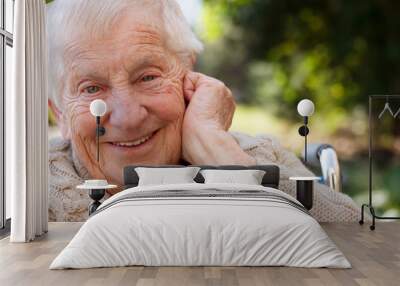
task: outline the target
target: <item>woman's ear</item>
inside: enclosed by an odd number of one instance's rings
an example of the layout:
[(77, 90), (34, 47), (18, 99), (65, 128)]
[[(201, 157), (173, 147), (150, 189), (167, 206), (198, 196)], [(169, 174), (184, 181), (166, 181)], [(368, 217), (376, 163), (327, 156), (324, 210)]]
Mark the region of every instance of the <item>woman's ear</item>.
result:
[(61, 132), (62, 137), (65, 139), (69, 140), (70, 138), (70, 134), (68, 126), (64, 116), (61, 110), (55, 105), (53, 101), (49, 99), (48, 102), (48, 107), (51, 111), (55, 118), (57, 125)]
[(184, 52), (186, 53), (180, 53), (178, 56), (179, 59), (183, 65), (185, 69), (189, 70), (193, 70), (196, 63), (197, 58), (196, 54), (192, 52), (190, 53)]

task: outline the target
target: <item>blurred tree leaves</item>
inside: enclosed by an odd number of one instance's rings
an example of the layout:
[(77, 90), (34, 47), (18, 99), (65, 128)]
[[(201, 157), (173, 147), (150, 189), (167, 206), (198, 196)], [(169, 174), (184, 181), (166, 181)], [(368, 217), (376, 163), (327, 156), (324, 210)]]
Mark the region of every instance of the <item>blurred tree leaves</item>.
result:
[[(236, 92), (241, 102), (266, 105), (277, 112), (289, 108), (293, 110), (300, 98), (309, 98), (315, 101), (319, 110), (329, 118), (344, 116), (356, 106), (367, 107), (367, 94), (379, 94), (400, 92), (400, 18), (397, 14), (400, 9), (400, 2), (385, 0), (354, 1), (338, 0), (317, 1), (307, 0), (204, 0), (204, 30), (202, 34), (206, 44), (207, 49), (199, 64), (200, 69), (227, 82)], [(296, 114), (289, 111), (288, 116)]]

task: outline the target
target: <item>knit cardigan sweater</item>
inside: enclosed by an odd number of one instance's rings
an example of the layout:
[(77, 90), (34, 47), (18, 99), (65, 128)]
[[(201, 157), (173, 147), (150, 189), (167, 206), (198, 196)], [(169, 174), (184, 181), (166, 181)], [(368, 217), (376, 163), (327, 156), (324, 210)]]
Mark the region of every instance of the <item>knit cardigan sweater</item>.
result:
[[(70, 141), (59, 138), (50, 140), (49, 147), (49, 221), (85, 221), (88, 217), (88, 206), (91, 201), (86, 190), (77, 189), (76, 186), (84, 182), (84, 180), (90, 178), (89, 173), (76, 157), (71, 147)], [(314, 174), (306, 168), (295, 154), (282, 147), (277, 140), (270, 136), (264, 135), (255, 137), (235, 132), (231, 132), (231, 134), (246, 153), (256, 159), (257, 165), (270, 164), (277, 164), (280, 168), (280, 180), (279, 189), (296, 198), (296, 183), (288, 178), (294, 176), (313, 176)], [(328, 187), (322, 184), (316, 183), (314, 189), (314, 202), (313, 207), (310, 211), (314, 218), (321, 222), (343, 222), (358, 221), (360, 210), (350, 197), (342, 193), (333, 191)], [(109, 197), (107, 193), (105, 199)]]

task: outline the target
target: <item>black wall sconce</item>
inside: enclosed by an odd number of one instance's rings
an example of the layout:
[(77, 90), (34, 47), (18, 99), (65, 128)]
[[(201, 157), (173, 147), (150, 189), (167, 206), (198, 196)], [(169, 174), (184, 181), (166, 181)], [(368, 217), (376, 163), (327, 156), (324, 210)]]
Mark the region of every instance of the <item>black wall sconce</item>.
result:
[(304, 118), (304, 125), (301, 126), (298, 130), (299, 134), (305, 138), (304, 154), (305, 162), (307, 162), (307, 136), (309, 133), (308, 123), (308, 119), (314, 112), (315, 108), (314, 104), (311, 100), (307, 99), (303, 99), (298, 103), (297, 108), (298, 113)]
[(101, 126), (100, 125), (100, 118), (105, 115), (106, 111), (107, 111), (107, 107), (106, 103), (102, 100), (101, 99), (97, 99), (93, 101), (92, 101), (90, 105), (90, 111), (92, 115), (96, 117), (96, 133), (97, 153), (97, 162), (99, 162), (99, 137), (104, 135), (105, 133), (105, 128)]

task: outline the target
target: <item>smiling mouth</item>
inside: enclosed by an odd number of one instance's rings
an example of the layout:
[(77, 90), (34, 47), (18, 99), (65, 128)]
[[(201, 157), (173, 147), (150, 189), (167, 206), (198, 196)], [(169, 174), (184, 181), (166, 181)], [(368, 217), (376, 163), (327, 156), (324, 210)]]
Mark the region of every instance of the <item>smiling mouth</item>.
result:
[(108, 142), (114, 146), (128, 148), (137, 147), (142, 145), (149, 141), (149, 140), (153, 138), (153, 136), (158, 132), (156, 131), (150, 134), (140, 138), (136, 140), (130, 141), (111, 142)]

